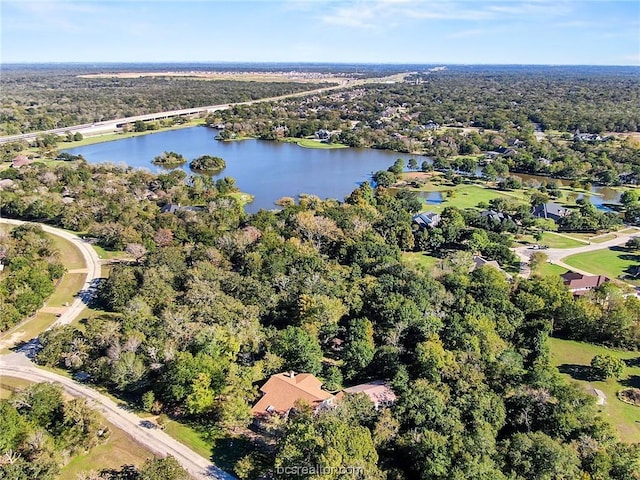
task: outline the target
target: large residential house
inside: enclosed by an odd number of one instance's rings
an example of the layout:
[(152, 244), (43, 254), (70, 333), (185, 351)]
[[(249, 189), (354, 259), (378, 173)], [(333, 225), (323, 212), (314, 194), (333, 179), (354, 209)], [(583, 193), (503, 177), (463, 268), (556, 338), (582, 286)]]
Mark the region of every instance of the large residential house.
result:
[(302, 400), (308, 402), (315, 409), (325, 406), (331, 405), (334, 396), (321, 388), (322, 382), (313, 375), (308, 373), (298, 374), (291, 372), (273, 374), (259, 390), (264, 394), (253, 407), (252, 411), (257, 421), (272, 415), (287, 416), (297, 401)]
[(575, 296), (580, 296), (596, 288), (609, 281), (609, 278), (603, 275), (592, 276), (584, 275), (574, 272), (566, 272), (560, 276), (562, 277), (564, 283), (573, 294)]
[(275, 415), (286, 418), (293, 409), (298, 401), (303, 401), (311, 405), (315, 412), (325, 408), (331, 408), (347, 394), (363, 393), (367, 395), (377, 409), (393, 405), (397, 397), (384, 381), (378, 380), (348, 388), (335, 395), (322, 389), (322, 382), (313, 375), (308, 373), (297, 374), (293, 372), (273, 374), (259, 390), (264, 394), (251, 409), (254, 416), (254, 422), (258, 425), (271, 416)]
[(431, 212), (427, 212), (425, 213), (421, 213), (413, 217), (413, 222), (416, 223), (421, 230), (427, 228), (434, 228), (438, 225), (440, 221), (440, 217), (437, 213)]
[(565, 208), (558, 204), (553, 202), (550, 202), (545, 204), (534, 206), (531, 213), (534, 217), (539, 218), (551, 219), (557, 222), (562, 218), (566, 216), (570, 213), (569, 209)]

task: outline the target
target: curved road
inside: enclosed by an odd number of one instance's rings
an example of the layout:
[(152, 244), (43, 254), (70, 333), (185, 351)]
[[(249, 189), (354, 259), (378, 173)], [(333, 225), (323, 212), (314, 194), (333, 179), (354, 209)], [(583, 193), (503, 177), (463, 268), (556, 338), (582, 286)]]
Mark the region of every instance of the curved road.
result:
[(541, 252), (547, 255), (549, 263), (555, 264), (584, 275), (594, 275), (598, 272), (588, 272), (580, 270), (568, 265), (561, 260), (572, 255), (582, 253), (623, 245), (631, 238), (640, 236), (640, 232), (633, 232), (631, 233), (616, 233), (616, 238), (611, 240), (599, 243), (591, 243), (579, 247), (569, 248), (552, 248), (541, 250), (534, 250), (529, 247), (519, 247), (514, 250), (517, 256), (522, 260), (522, 264), (527, 266), (524, 268), (521, 267), (521, 273), (527, 278), (528, 266), (531, 254), (535, 252)]
[[(236, 480), (233, 476), (217, 467), (210, 462), (159, 429), (149, 428), (149, 424), (133, 413), (125, 410), (109, 398), (88, 387), (61, 375), (37, 368), (22, 352), (0, 356), (0, 375), (16, 377), (35, 382), (51, 382), (58, 383), (72, 396), (86, 398), (94, 407), (99, 409), (108, 421), (128, 433), (137, 441), (159, 456), (172, 455), (194, 478), (205, 479)], [(73, 243), (81, 252), (87, 266), (87, 275), (83, 288), (77, 298), (50, 328), (72, 322), (82, 311), (85, 304), (93, 297), (96, 281), (101, 275), (100, 259), (93, 248), (76, 235), (63, 230), (39, 223), (45, 232), (64, 238)], [(0, 219), (0, 223), (14, 225), (30, 223), (11, 219)]]

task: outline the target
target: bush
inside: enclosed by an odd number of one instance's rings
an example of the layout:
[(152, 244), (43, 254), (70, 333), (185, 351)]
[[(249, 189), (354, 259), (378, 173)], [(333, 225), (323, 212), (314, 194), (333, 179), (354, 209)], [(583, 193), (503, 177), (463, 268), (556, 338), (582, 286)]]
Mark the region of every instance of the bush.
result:
[(625, 364), (623, 360), (607, 354), (594, 356), (591, 362), (591, 366), (594, 371), (595, 376), (600, 379), (605, 380), (611, 378), (619, 378), (623, 373)]

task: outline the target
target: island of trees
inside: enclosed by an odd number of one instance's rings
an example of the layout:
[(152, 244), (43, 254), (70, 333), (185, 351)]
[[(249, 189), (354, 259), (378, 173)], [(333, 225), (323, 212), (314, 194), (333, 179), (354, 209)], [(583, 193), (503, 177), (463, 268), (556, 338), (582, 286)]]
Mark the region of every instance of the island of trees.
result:
[(226, 163), (222, 158), (214, 156), (207, 155), (203, 155), (192, 160), (189, 164), (190, 169), (196, 172), (216, 172), (222, 170), (226, 167)]
[(160, 155), (155, 157), (152, 161), (153, 164), (156, 165), (169, 168), (176, 167), (182, 165), (187, 161), (184, 156), (175, 152), (169, 151), (165, 151)]

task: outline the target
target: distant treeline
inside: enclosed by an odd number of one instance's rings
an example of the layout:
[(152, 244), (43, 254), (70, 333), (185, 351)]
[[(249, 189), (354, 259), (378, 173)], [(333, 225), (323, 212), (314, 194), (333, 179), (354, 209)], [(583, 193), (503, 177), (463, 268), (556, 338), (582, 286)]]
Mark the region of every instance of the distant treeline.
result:
[(250, 82), (226, 80), (209, 81), (190, 78), (81, 78), (76, 75), (87, 73), (85, 69), (80, 70), (64, 69), (22, 69), (14, 67), (3, 72), (0, 84), (3, 93), (0, 105), (0, 135), (7, 135), (58, 128), (154, 112), (236, 102), (241, 102), (293, 93), (318, 88), (319, 84), (284, 82)]

